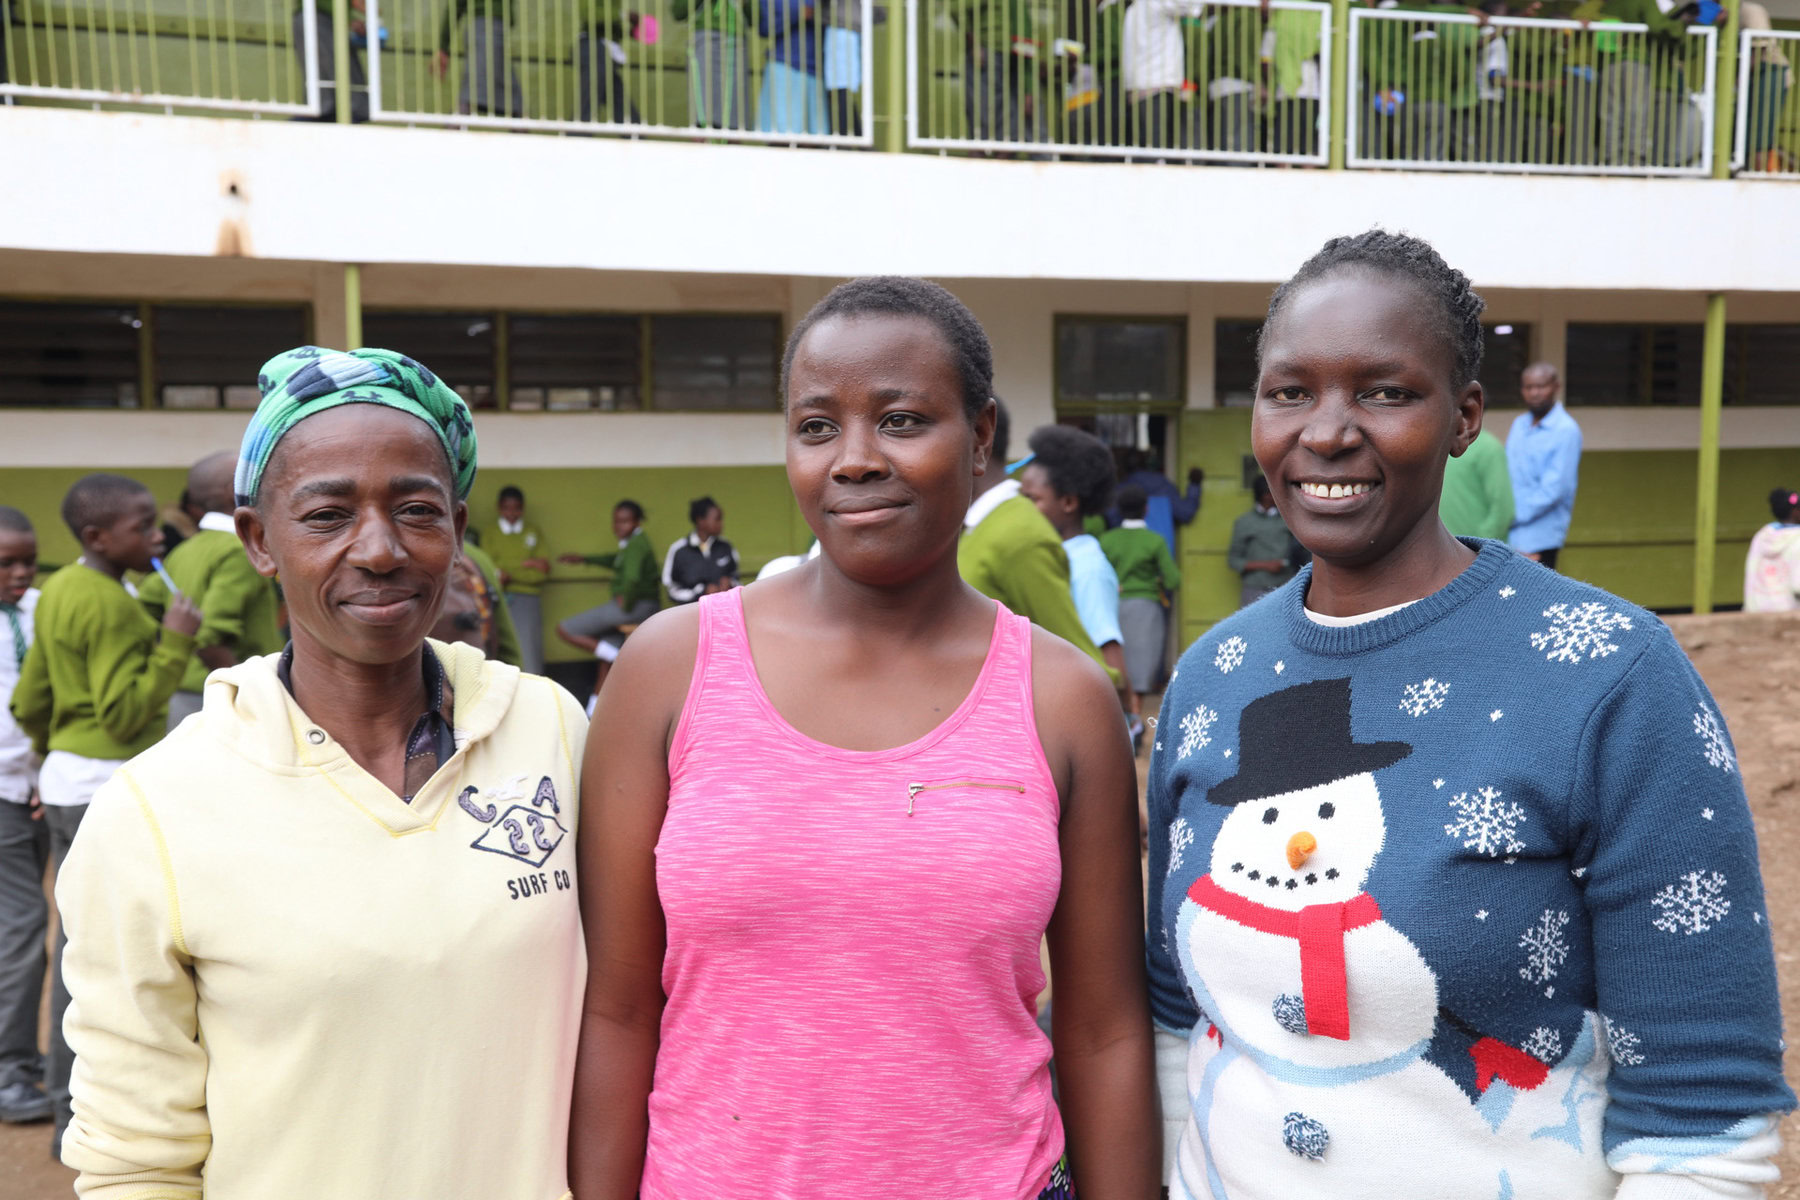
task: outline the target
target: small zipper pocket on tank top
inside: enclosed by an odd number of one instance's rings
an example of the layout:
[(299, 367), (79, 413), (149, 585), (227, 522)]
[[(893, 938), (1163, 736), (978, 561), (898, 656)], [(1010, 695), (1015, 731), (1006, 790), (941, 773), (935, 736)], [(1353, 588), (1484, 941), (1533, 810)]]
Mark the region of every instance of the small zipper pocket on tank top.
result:
[(980, 780), (960, 780), (953, 781), (926, 783), (914, 782), (908, 784), (908, 799), (907, 814), (910, 818), (914, 813), (914, 805), (917, 798), (923, 792), (940, 790), (973, 788), (977, 789), (1000, 790), (1023, 794), (1028, 790), (1023, 785), (1004, 781)]

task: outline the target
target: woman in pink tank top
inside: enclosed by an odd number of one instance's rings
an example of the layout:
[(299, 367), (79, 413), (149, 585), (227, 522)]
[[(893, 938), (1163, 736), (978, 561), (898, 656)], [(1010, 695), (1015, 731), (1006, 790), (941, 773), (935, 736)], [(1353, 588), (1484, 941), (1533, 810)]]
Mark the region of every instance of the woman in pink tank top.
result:
[[(834, 291), (796, 327), (783, 364), (789, 482), (823, 553), (780, 577), (657, 614), (631, 637), (600, 696), (584, 768), (579, 878), (590, 967), (572, 1114), (570, 1169), (574, 1200), (874, 1200), (878, 1198), (1148, 1200), (1159, 1189), (1160, 1137), (1145, 979), (1135, 771), (1110, 682), (1089, 657), (975, 592), (957, 574), (957, 543), (976, 477), (995, 469), (991, 352), (977, 321), (949, 292), (920, 280), (859, 279)], [(1061, 1110), (1051, 1095), (1051, 1045), (1035, 1022), (1045, 934), (1056, 982), (1054, 1027)]]

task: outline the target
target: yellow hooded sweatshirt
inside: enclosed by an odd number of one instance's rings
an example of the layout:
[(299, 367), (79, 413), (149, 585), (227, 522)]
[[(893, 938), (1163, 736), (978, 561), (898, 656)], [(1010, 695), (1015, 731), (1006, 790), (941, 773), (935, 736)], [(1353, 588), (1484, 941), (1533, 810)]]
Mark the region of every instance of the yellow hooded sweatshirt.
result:
[(277, 677), (275, 655), (213, 673), (205, 687), (203, 713), (127, 764), (94, 798), (56, 888), (69, 939), (63, 967), (71, 998), (64, 1031), (76, 1056), (72, 1121), (61, 1150), (81, 1197), (119, 1200), (399, 1200), (555, 1200), (566, 1195), (566, 1138), (585, 964), (575, 889), (577, 778), (587, 727), (579, 704), (554, 683), (484, 659), (473, 647), (432, 643), (453, 689), (455, 753), (408, 804), (375, 781), (301, 711)]

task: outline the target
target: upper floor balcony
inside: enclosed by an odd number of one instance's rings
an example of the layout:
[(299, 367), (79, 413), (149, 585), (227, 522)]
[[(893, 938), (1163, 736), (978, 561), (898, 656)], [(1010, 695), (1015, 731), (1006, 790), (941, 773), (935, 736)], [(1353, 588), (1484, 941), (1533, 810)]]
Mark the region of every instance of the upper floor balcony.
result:
[(6, 103), (649, 140), (695, 140), (1030, 159), (1539, 174), (1800, 178), (1800, 90), (1790, 86), (1800, 43), (1800, 6), (1775, 29), (1762, 7), (1693, 0), (1591, 0), (1551, 18), (1539, 2), (1517, 17), (1499, 0), (1474, 8), (1427, 4), (1369, 8), (1338, 0), (803, 0), (0, 0), (0, 95)]

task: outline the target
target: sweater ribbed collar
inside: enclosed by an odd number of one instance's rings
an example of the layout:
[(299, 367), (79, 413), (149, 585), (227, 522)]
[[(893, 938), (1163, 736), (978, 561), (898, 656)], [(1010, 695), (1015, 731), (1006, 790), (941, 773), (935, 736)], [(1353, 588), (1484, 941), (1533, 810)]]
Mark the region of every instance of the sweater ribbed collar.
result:
[(1291, 642), (1298, 648), (1327, 657), (1348, 656), (1392, 644), (1421, 630), (1444, 618), (1481, 593), (1517, 556), (1504, 542), (1462, 537), (1461, 541), (1477, 553), (1477, 558), (1446, 586), (1380, 619), (1350, 626), (1326, 626), (1310, 620), (1304, 610), (1305, 597), (1311, 581), (1312, 565), (1306, 567), (1274, 597)]

